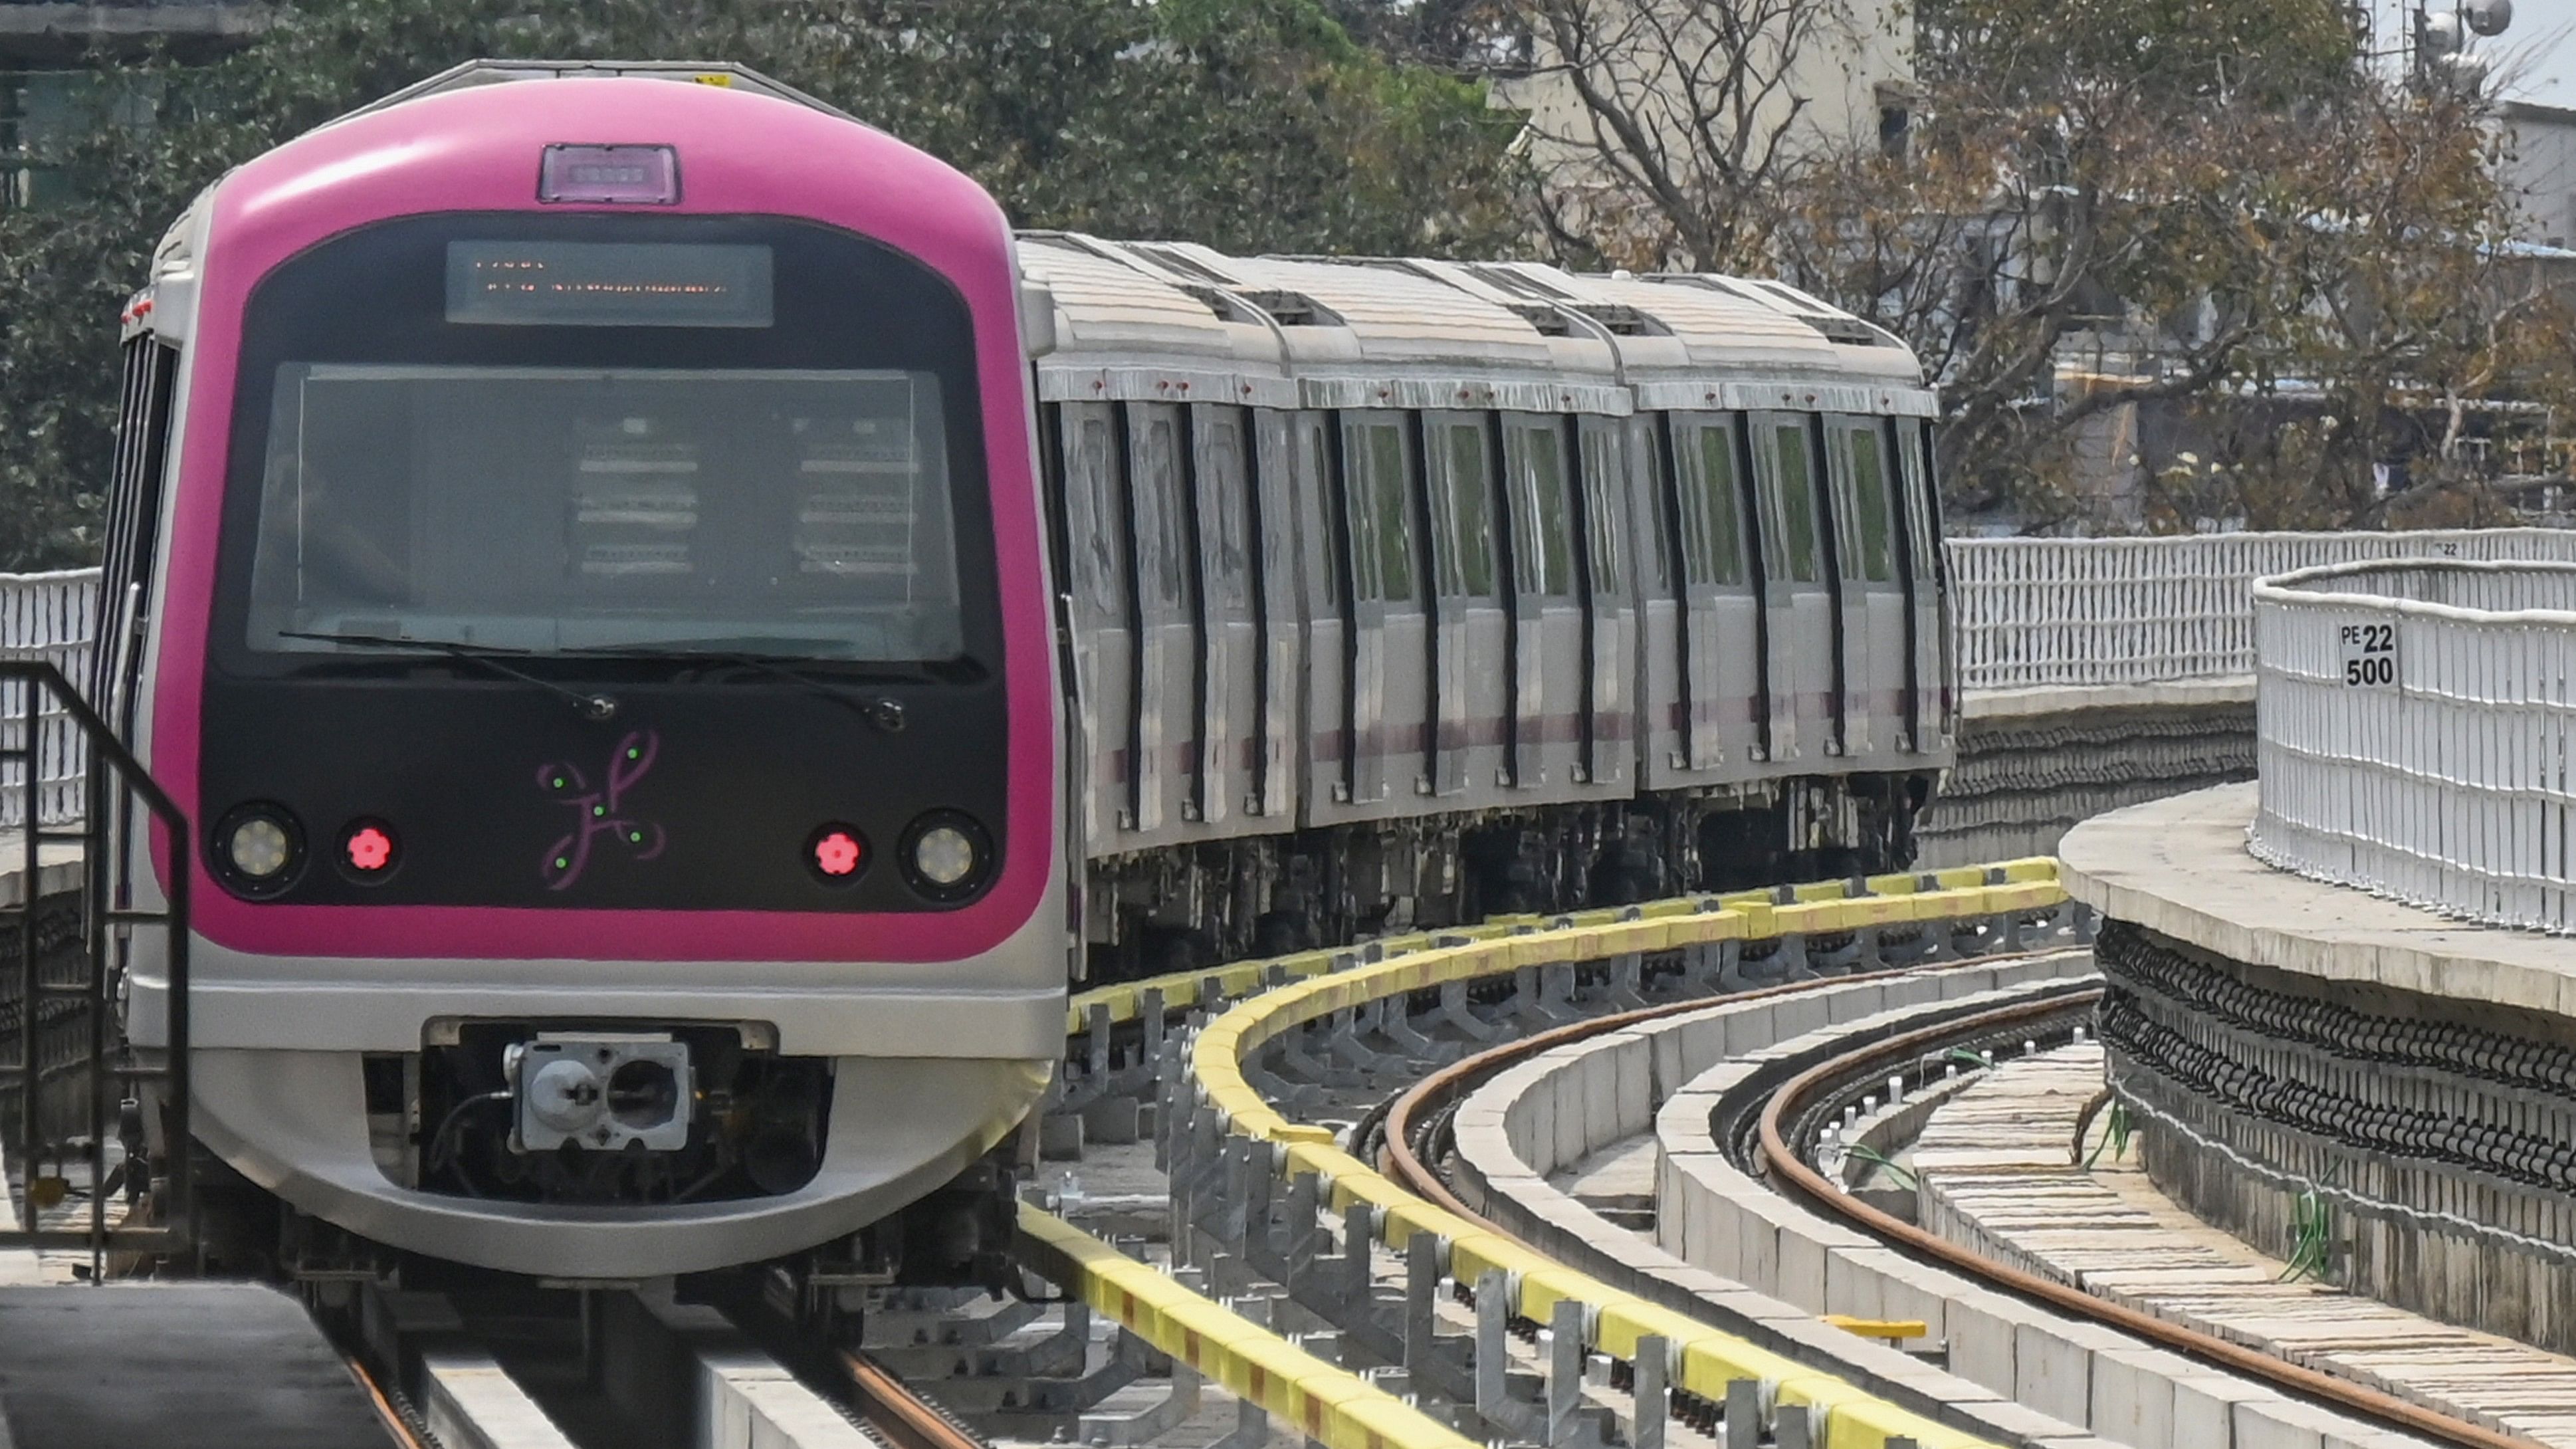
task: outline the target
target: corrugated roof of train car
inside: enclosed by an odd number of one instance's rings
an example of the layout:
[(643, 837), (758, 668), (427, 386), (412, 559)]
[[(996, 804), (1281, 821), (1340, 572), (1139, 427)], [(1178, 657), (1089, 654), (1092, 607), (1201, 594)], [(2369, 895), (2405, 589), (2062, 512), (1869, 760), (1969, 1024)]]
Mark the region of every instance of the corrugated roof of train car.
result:
[[(1579, 302), (1628, 307), (1655, 320), (1687, 349), (1686, 367), (1729, 374), (1769, 376), (1846, 373), (1852, 366), (1843, 349), (1785, 309), (1732, 289), (1635, 278), (1571, 274), (1552, 268), (1524, 266), (1517, 269), (1567, 293)], [(1913, 379), (1912, 357), (1899, 350), (1900, 374)]]
[(1265, 328), (1224, 321), (1206, 302), (1118, 258), (1098, 254), (1074, 239), (1047, 233), (1024, 233), (1019, 237), (1022, 272), (1049, 288), (1061, 319), (1057, 356), (1069, 364), (1103, 352), (1127, 361), (1137, 354), (1257, 363), (1274, 373), (1280, 364), (1277, 343)]
[[(1398, 366), (1440, 365), (1448, 368), (1559, 371), (1564, 364), (1535, 326), (1512, 311), (1421, 274), (1378, 265), (1264, 257), (1233, 261), (1232, 266), (1253, 286), (1299, 292), (1341, 316), (1361, 361)], [(1298, 349), (1300, 329), (1290, 329), (1291, 349)], [(1604, 355), (1596, 371), (1609, 373), (1609, 359)]]

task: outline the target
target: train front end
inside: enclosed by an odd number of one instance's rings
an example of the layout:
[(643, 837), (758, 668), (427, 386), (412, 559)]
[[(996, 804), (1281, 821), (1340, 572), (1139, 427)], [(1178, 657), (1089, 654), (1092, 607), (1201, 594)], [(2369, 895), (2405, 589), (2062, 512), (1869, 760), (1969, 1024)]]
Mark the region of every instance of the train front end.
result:
[[(167, 432), (165, 476), (147, 479), (131, 558), (109, 560), (111, 625), (141, 640), (121, 670), (137, 745), (197, 825), (191, 1013), (195, 1135), (255, 1185), (362, 1240), (447, 1260), (558, 1279), (629, 1280), (823, 1252), (857, 1273), (948, 1280), (994, 1262), (1007, 1228), (1007, 1146), (1060, 1057), (1066, 960), (1056, 690), (1011, 241), (998, 208), (968, 179), (914, 150), (742, 73), (517, 78), (482, 66), (345, 118), (260, 157), (211, 187), (165, 245), (139, 326), (165, 358), (166, 397), (129, 387), (129, 426)], [(129, 971), (129, 1035), (146, 1050), (169, 1040), (167, 976), (148, 958)]]

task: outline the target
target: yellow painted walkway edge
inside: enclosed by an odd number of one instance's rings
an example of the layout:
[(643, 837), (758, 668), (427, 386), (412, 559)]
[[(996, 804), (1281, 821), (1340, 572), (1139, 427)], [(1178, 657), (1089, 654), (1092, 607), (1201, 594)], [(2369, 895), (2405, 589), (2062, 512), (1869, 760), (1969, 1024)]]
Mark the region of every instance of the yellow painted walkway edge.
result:
[(1482, 1447), (1350, 1372), (1324, 1362), (1033, 1204), (1022, 1203), (1018, 1220), (1024, 1248), (1041, 1272), (1148, 1343), (1273, 1415), (1274, 1419), (1330, 1449), (1477, 1449)]

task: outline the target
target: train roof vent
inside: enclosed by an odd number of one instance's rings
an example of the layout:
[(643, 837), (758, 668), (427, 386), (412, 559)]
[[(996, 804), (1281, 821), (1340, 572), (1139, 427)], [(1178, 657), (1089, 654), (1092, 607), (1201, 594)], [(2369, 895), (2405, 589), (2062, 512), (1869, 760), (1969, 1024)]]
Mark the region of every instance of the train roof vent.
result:
[(1561, 309), (1543, 303), (1514, 301), (1501, 304), (1508, 310), (1520, 317), (1542, 335), (1557, 337), (1573, 335), (1572, 323)]
[(1281, 327), (1317, 326), (1328, 327), (1347, 325), (1339, 313), (1302, 293), (1281, 289), (1234, 289), (1234, 295), (1259, 308)]
[(1220, 287), (1175, 280), (1172, 285), (1199, 301), (1222, 321), (1258, 327), (1264, 325), (1264, 317)]
[(1574, 305), (1577, 310), (1616, 336), (1635, 337), (1671, 336), (1671, 329), (1656, 318), (1635, 308), (1621, 304), (1582, 303)]
[(369, 114), (430, 95), (505, 82), (595, 77), (635, 77), (705, 85), (769, 96), (854, 121), (849, 113), (738, 63), (729, 62), (509, 59), (486, 58), (468, 61), (349, 112), (348, 117)]

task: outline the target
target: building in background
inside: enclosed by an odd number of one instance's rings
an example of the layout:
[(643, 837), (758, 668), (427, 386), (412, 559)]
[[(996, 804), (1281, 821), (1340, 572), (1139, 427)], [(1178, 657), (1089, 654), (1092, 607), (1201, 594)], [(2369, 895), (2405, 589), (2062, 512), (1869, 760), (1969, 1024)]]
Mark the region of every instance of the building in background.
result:
[(2517, 196), (2526, 223), (2520, 239), (2554, 248), (2576, 244), (2576, 109), (2511, 100), (2499, 107), (2498, 122), (2503, 131), (2500, 175), (2508, 189)]
[[(1754, 191), (1811, 157), (1863, 148), (1902, 149), (1911, 125), (1913, 20), (1905, 0), (1543, 0), (1530, 8), (1526, 28), (1503, 44), (1510, 55), (1492, 70), (1488, 104), (1526, 117), (1517, 148), (1535, 169), (1548, 202), (1595, 236), (1617, 233), (1623, 193), (1640, 181), (1641, 161), (1662, 174), (1651, 180), (1684, 191)], [(1686, 258), (1690, 266), (1717, 266), (1727, 259)]]
[(56, 0), (0, 0), (0, 209), (41, 204), (75, 182), (55, 162), (69, 142), (100, 124), (149, 124), (152, 111), (149, 97), (115, 92), (103, 83), (96, 64), (102, 59), (143, 54), (158, 49), (181, 61), (213, 55), (255, 33), (263, 22), (264, 7), (241, 0), (174, 0), (170, 3), (60, 3)]

